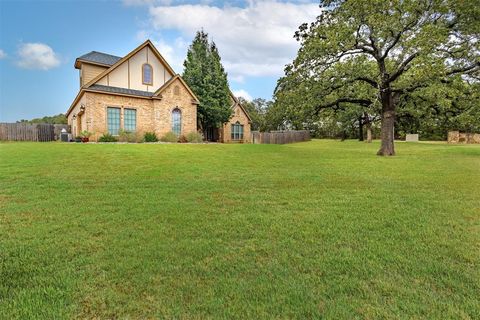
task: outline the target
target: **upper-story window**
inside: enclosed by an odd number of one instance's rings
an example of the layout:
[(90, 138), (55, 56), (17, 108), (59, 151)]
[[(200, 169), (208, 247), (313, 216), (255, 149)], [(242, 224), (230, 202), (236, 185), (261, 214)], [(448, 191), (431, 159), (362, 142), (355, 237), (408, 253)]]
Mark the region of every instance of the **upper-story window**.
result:
[(149, 85), (153, 85), (153, 69), (151, 65), (149, 64), (143, 64), (142, 69), (142, 76), (143, 84)]

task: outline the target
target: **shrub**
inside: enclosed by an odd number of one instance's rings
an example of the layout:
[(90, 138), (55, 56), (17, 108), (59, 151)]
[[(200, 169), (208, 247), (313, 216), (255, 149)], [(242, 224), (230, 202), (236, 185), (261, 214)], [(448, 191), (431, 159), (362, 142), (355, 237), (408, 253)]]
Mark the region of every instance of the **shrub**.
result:
[(163, 142), (176, 142), (178, 141), (178, 137), (172, 132), (168, 132), (163, 136), (162, 136), (160, 140)]
[(203, 142), (203, 136), (201, 133), (197, 132), (191, 132), (186, 135), (186, 140), (190, 143), (199, 143)]
[(122, 142), (137, 142), (137, 136), (135, 132), (129, 131), (128, 131), (121, 129), (119, 132), (119, 141)]
[(157, 142), (158, 140), (158, 139), (155, 133), (153, 132), (146, 132), (144, 135), (144, 141), (147, 142)]
[(112, 135), (108, 133), (104, 133), (99, 139), (98, 141), (101, 142), (117, 142), (117, 138)]
[(187, 137), (186, 139), (185, 135), (180, 135), (178, 139), (178, 142), (181, 143), (186, 143), (187, 141)]
[(81, 138), (90, 138), (92, 135), (92, 133), (85, 130), (81, 132), (80, 135)]

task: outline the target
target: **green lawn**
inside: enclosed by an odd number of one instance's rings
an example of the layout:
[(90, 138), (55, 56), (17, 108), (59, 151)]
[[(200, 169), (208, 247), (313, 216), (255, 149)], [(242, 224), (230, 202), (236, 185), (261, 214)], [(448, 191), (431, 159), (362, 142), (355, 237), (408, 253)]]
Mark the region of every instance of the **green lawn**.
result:
[(343, 142), (322, 140), (288, 145), (230, 145), (134, 144), (126, 145), (39, 143), (0, 143), (0, 319), (117, 318), (236, 318), (421, 319), (480, 319), (480, 146), (456, 146), (428, 143), (397, 143), (398, 156), (385, 159), (374, 155), (380, 145), (348, 141)]

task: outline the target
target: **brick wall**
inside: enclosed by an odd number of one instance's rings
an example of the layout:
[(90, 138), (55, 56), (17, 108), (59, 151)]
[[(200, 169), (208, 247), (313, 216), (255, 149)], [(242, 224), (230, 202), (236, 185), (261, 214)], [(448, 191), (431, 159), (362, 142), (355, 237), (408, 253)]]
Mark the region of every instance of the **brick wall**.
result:
[[(221, 141), (226, 143), (233, 142), (238, 142), (251, 143), (251, 126), (248, 118), (241, 108), (237, 105), (234, 109), (234, 113), (228, 123), (224, 124), (222, 129), (220, 133), (221, 137), (220, 138)], [(244, 126), (244, 139), (240, 141), (231, 139), (231, 125), (236, 123), (237, 121)]]
[[(104, 133), (108, 132), (107, 123), (107, 107), (118, 107), (121, 111), (121, 119), (120, 124), (122, 129), (124, 124), (124, 109), (136, 109), (136, 122), (137, 132), (141, 137), (146, 132), (155, 132), (159, 138), (171, 130), (172, 110), (176, 108), (180, 109), (182, 113), (182, 134), (186, 134), (197, 130), (197, 112), (196, 105), (192, 103), (192, 98), (186, 89), (177, 80), (162, 92), (162, 99), (140, 98), (90, 92), (85, 92), (81, 100), (85, 107), (85, 112), (82, 116), (82, 130), (86, 130), (92, 133), (91, 141), (97, 141)], [(74, 124), (73, 115), (78, 110), (74, 109), (69, 116), (69, 124)], [(178, 89), (174, 92), (176, 85)], [(79, 134), (75, 131), (74, 135)]]

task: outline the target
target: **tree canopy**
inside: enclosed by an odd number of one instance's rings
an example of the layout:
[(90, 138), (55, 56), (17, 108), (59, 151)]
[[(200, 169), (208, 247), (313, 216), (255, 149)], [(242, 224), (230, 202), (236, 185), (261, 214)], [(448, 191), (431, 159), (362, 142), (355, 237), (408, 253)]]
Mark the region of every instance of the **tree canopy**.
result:
[(39, 123), (58, 124), (67, 124), (67, 119), (65, 115), (61, 113), (60, 114), (52, 116), (45, 116), (41, 118), (35, 118), (31, 120), (27, 120), (23, 119), (16, 122), (25, 122), (34, 124), (35, 123)]
[[(381, 119), (381, 135), (382, 143), (378, 155), (394, 155), (394, 125), (399, 108), (407, 107), (414, 99), (432, 90), (449, 90), (440, 88), (460, 82), (469, 87), (479, 79), (480, 65), (480, 18), (480, 7), (473, 1), (451, 0), (368, 0), (332, 1), (321, 1), (322, 14), (313, 23), (301, 25), (294, 37), (302, 44), (297, 57), (285, 70), (285, 76), (279, 80), (275, 95), (277, 103), (290, 110), (289, 114), (304, 119), (328, 109), (348, 108), (361, 106), (365, 112), (379, 112)], [(435, 104), (423, 103), (430, 108)]]
[(200, 100), (197, 110), (199, 126), (203, 129), (211, 127), (215, 128), (220, 127), (223, 123), (228, 121), (232, 114), (227, 75), (221, 63), (221, 59), (217, 48), (214, 42), (209, 43), (208, 34), (202, 30), (197, 32), (195, 37), (189, 48), (186, 59), (184, 63), (184, 68), (183, 78)]

